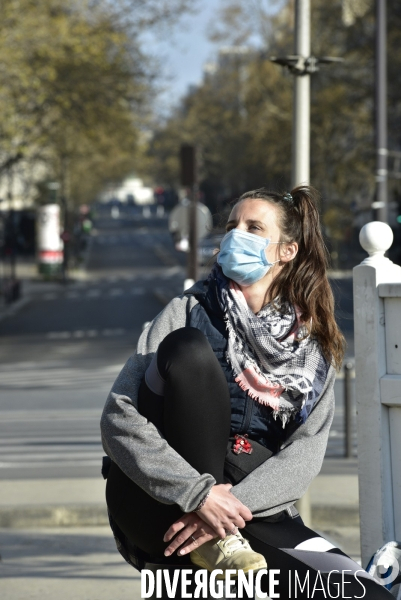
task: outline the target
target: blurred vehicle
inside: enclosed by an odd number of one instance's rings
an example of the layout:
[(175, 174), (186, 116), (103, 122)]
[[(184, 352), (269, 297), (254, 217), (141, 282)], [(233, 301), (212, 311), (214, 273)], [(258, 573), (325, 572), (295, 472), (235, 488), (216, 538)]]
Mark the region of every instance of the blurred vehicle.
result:
[(155, 203), (154, 193), (153, 188), (145, 186), (140, 178), (134, 177), (128, 177), (119, 185), (113, 185), (109, 186), (102, 192), (98, 196), (98, 201), (103, 204), (106, 204), (113, 200), (117, 200), (122, 204), (145, 206), (143, 205), (151, 205)]
[(208, 264), (212, 265), (215, 261), (215, 257), (219, 250), (221, 241), (225, 234), (223, 233), (215, 234), (217, 233), (211, 233), (199, 241), (198, 246), (198, 264), (204, 266), (208, 265)]
[(153, 189), (149, 187), (139, 185), (134, 188), (134, 196), (136, 205), (147, 205), (154, 204), (155, 202)]

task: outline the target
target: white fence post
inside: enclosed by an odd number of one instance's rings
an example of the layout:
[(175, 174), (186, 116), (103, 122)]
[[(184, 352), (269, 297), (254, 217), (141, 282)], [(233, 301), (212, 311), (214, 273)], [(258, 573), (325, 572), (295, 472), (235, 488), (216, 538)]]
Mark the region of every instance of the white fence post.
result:
[[(386, 542), (401, 537), (401, 485), (398, 462), (401, 457), (400, 443), (401, 433), (401, 358), (399, 362), (398, 379), (389, 381), (389, 374), (394, 373), (389, 364), (389, 332), (393, 332), (393, 337), (399, 340), (399, 352), (397, 356), (401, 357), (401, 267), (393, 264), (384, 254), (394, 241), (391, 228), (383, 222), (371, 222), (363, 227), (360, 234), (360, 243), (370, 256), (353, 270), (354, 290), (355, 357), (359, 484), (360, 504), (362, 565), (366, 567), (367, 562), (374, 552)], [(385, 298), (390, 283), (392, 288), (396, 287), (399, 292), (398, 303), (389, 310)], [(394, 402), (390, 408), (388, 400), (398, 383), (399, 407)], [(398, 497), (394, 495), (396, 478), (400, 488)], [(393, 339), (392, 344), (397, 347), (397, 341)], [(386, 389), (392, 385), (392, 392)], [(396, 433), (396, 424), (400, 427)], [(394, 426), (389, 425), (394, 419)]]

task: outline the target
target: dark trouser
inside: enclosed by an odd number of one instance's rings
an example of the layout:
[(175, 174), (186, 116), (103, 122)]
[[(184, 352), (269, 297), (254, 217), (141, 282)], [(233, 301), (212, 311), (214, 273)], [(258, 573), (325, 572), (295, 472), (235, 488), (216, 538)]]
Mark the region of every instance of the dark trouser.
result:
[[(183, 328), (170, 333), (160, 344), (157, 355), (158, 371), (165, 382), (164, 397), (151, 392), (143, 379), (139, 392), (139, 412), (163, 431), (167, 441), (182, 457), (201, 473), (211, 473), (218, 483), (224, 483), (223, 471), (227, 444), (230, 432), (230, 399), (226, 379), (209, 343), (199, 329)], [(269, 569), (279, 569), (277, 591), (281, 598), (359, 598), (367, 600), (392, 599), (391, 594), (371, 579), (358, 575), (359, 581), (354, 574), (360, 567), (336, 547), (321, 552), (322, 537), (305, 526), (300, 517), (292, 518), (285, 514), (279, 522), (257, 519), (248, 523), (242, 533), (250, 542), (253, 549), (265, 556)], [(132, 481), (113, 463), (108, 476), (106, 494), (108, 507), (116, 523), (131, 542), (156, 559), (162, 556), (166, 546), (163, 537), (169, 526), (183, 514), (178, 506), (162, 504), (152, 498)], [(263, 586), (267, 592), (267, 576)]]

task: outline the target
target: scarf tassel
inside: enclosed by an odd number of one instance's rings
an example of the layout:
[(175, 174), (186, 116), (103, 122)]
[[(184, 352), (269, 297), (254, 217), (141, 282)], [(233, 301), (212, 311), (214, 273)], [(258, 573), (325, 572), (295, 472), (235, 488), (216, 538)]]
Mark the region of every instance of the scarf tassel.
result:
[(285, 426), (292, 416), (294, 418), (299, 411), (299, 409), (291, 407), (285, 408), (280, 406), (278, 402), (273, 402), (249, 387), (245, 381), (239, 376), (235, 377), (235, 381), (243, 391), (247, 392), (248, 396), (259, 403), (265, 406), (269, 406), (273, 411), (273, 417), (276, 421), (278, 416), (281, 420), (283, 429)]

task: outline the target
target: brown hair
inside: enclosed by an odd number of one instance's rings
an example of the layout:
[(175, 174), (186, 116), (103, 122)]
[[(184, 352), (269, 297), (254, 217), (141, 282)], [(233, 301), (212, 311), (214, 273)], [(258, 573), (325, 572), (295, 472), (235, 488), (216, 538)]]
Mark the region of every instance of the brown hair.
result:
[(263, 188), (247, 192), (240, 197), (237, 203), (249, 199), (260, 199), (265, 200), (279, 207), (279, 225), (281, 232), (281, 242), (297, 242), (298, 252), (294, 259), (285, 264), (280, 272), (274, 279), (269, 289), (270, 297), (288, 301), (301, 309), (301, 317), (310, 333), (318, 342), (326, 359), (338, 369), (341, 368), (345, 347), (345, 339), (338, 327), (334, 315), (334, 298), (327, 276), (329, 257), (322, 235), (318, 208), (319, 194), (313, 187), (303, 185), (295, 188), (289, 193), (282, 194)]

